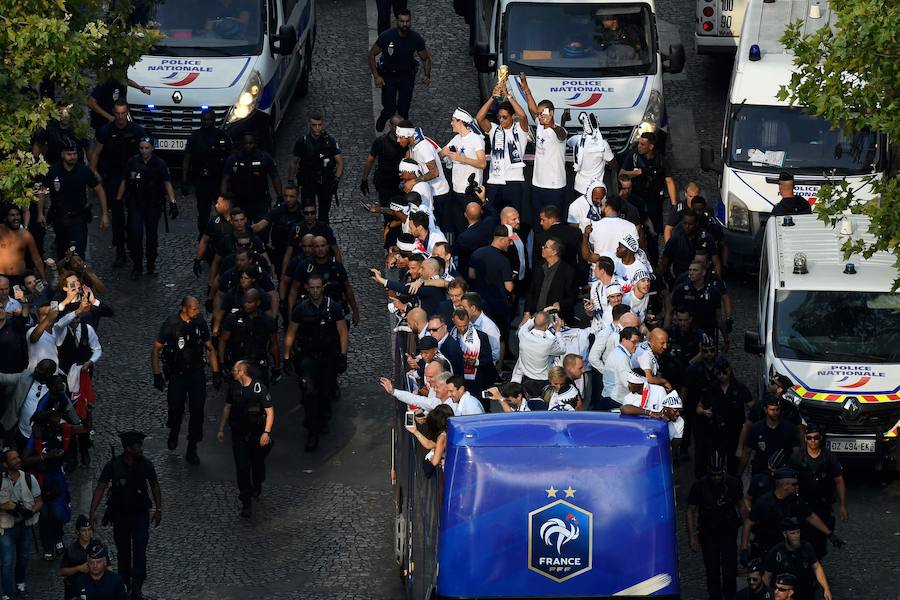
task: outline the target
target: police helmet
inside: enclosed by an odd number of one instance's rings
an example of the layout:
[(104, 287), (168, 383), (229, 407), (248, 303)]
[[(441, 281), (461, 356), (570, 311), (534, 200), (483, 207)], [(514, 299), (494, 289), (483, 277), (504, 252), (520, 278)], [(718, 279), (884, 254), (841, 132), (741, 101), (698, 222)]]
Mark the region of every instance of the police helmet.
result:
[(746, 568), (748, 573), (760, 572), (764, 571), (763, 561), (759, 558), (755, 558), (748, 563)]

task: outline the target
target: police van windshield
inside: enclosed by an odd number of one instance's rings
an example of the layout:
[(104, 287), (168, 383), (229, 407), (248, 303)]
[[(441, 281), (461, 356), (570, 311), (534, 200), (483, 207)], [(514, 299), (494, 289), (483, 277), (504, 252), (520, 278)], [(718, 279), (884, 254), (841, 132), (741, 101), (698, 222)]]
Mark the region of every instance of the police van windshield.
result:
[(815, 361), (849, 360), (879, 363), (900, 363), (900, 293), (878, 292), (777, 290), (775, 299), (773, 342), (775, 355), (781, 358)]
[(137, 0), (135, 4), (133, 20), (151, 29), (157, 29), (164, 37), (153, 49), (153, 54), (171, 56), (237, 56), (258, 54), (262, 46), (266, 10), (264, 0)]
[(833, 172), (837, 175), (867, 174), (874, 172), (878, 161), (878, 143), (876, 135), (867, 131), (848, 137), (842, 131), (832, 128), (830, 123), (824, 118), (807, 114), (797, 108), (781, 106), (740, 105), (733, 108), (729, 130), (729, 165), (743, 169), (770, 172), (788, 169), (795, 173), (820, 175)]
[(512, 3), (507, 8), (503, 29), (502, 53), (514, 73), (521, 71), (540, 76), (566, 76), (587, 71), (596, 76), (640, 75), (649, 73), (655, 64), (655, 42), (648, 5), (612, 5), (553, 3)]

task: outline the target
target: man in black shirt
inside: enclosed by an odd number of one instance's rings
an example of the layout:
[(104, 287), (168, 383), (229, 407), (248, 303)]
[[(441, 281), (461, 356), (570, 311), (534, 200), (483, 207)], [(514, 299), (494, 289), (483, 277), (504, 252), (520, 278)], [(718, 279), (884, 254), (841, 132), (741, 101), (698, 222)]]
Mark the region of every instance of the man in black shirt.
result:
[(198, 243), (196, 255), (193, 264), (193, 272), (197, 278), (202, 272), (202, 264), (205, 260), (210, 265), (215, 255), (215, 251), (222, 238), (232, 232), (231, 220), (232, 198), (231, 194), (220, 194), (217, 198), (215, 204), (215, 213), (208, 221)]
[(309, 132), (295, 142), (288, 170), (289, 181), (296, 179), (301, 188), (301, 197), (304, 202), (317, 201), (321, 220), (327, 224), (329, 220), (332, 198), (336, 192), (344, 170), (344, 162), (338, 142), (325, 131), (324, 115), (321, 111), (312, 110), (308, 118)]
[(753, 559), (747, 566), (746, 572), (747, 587), (737, 592), (734, 600), (775, 600), (772, 592), (763, 580), (764, 569), (762, 559)]
[(513, 282), (514, 278), (509, 260), (506, 253), (511, 243), (508, 230), (505, 225), (498, 225), (494, 230), (491, 244), (478, 249), (471, 256), (468, 276), (472, 291), (478, 292), (484, 300), (486, 313), (499, 326), (502, 336), (508, 331), (510, 319), (510, 308), (508, 297), (514, 290)]
[(210, 210), (219, 193), (224, 161), (232, 151), (232, 140), (225, 131), (215, 126), (215, 112), (205, 108), (201, 113), (201, 127), (193, 133), (187, 141), (182, 162), (182, 192), (187, 195), (189, 181), (193, 183), (197, 199), (197, 231), (202, 235), (210, 215)]
[[(62, 160), (50, 167), (45, 178), (45, 184), (49, 190), (51, 204), (49, 217), (56, 234), (56, 259), (61, 259), (72, 245), (79, 256), (84, 256), (87, 244), (87, 223), (92, 219), (86, 193), (86, 188), (92, 188), (98, 196), (102, 213), (101, 218), (101, 230), (109, 227), (109, 218), (107, 212), (107, 196), (103, 186), (93, 171), (78, 161), (77, 148), (70, 141), (64, 148), (61, 154)], [(39, 206), (39, 214), (43, 214), (42, 201)]]
[(251, 497), (260, 497), (265, 477), (265, 459), (272, 447), (272, 429), (274, 425), (275, 412), (267, 386), (252, 376), (250, 364), (246, 361), (238, 361), (231, 370), (234, 381), (231, 385), (225, 402), (217, 436), (219, 442), (223, 442), (225, 425), (229, 424), (232, 434), (232, 449), (236, 467), (239, 492), (239, 498), (242, 504), (241, 516), (245, 518), (251, 517)]
[(735, 377), (728, 359), (724, 356), (718, 356), (714, 364), (715, 384), (706, 387), (701, 391), (697, 412), (699, 416), (695, 419), (697, 439), (695, 463), (700, 463), (717, 451), (726, 458), (729, 474), (737, 474), (738, 461), (735, 453), (740, 432), (743, 424), (745, 407), (752, 399), (749, 390)]
[(663, 255), (657, 268), (657, 275), (665, 277), (670, 283), (680, 275), (686, 272), (697, 254), (704, 254), (710, 256), (716, 266), (716, 272), (721, 274), (721, 264), (719, 263), (717, 246), (715, 241), (708, 231), (699, 227), (699, 215), (692, 209), (684, 209), (681, 214), (683, 219), (675, 228), (671, 237), (664, 247)]
[(728, 338), (721, 291), (719, 287), (706, 279), (706, 262), (694, 260), (688, 267), (686, 281), (679, 279), (678, 284), (673, 287), (671, 299), (667, 307), (665, 323), (670, 325), (672, 314), (672, 307), (677, 306), (686, 309), (691, 315), (694, 323), (716, 343), (718, 339), (718, 331), (723, 335), (726, 350), (728, 345)]
[(773, 217), (777, 216), (803, 214), (812, 214), (812, 209), (810, 203), (804, 198), (796, 196), (794, 192), (794, 179), (792, 174), (786, 171), (779, 174), (778, 183), (778, 188), (779, 194), (782, 198), (778, 204), (773, 207), (771, 214)]
[[(534, 264), (534, 268), (538, 268), (544, 262), (541, 256), (544, 243), (551, 237), (561, 241), (564, 247), (562, 259), (576, 269), (576, 273), (582, 273), (579, 260), (582, 241), (582, 234), (579, 228), (571, 225), (562, 223), (559, 209), (555, 206), (549, 205), (542, 208), (539, 214), (539, 227), (534, 230), (531, 254)], [(586, 282), (586, 272), (585, 277), (579, 278)]]
[[(428, 85), (431, 80), (431, 57), (425, 46), (425, 41), (419, 34), (411, 29), (411, 12), (405, 9), (397, 12), (396, 27), (382, 32), (368, 53), (368, 63), (376, 87), (381, 88), (382, 92), (381, 97), (383, 108), (376, 122), (376, 130), (380, 132), (391, 117), (398, 113), (404, 119), (408, 119), (417, 66), (416, 56), (421, 59), (423, 68), (422, 83)], [(380, 62), (375, 58), (381, 56)]]
[(303, 220), (303, 213), (299, 201), (299, 189), (294, 185), (289, 183), (283, 187), (283, 201), (271, 209), (266, 216), (251, 226), (252, 233), (262, 233), (269, 227), (268, 236), (270, 244), (268, 249), (269, 255), (278, 275), (282, 273), (284, 257), (291, 239), (294, 226)]
[(132, 157), (138, 154), (138, 145), (141, 139), (148, 136), (144, 129), (130, 121), (128, 105), (122, 97), (113, 104), (113, 121), (102, 126), (97, 133), (97, 142), (94, 147), (90, 162), (91, 169), (102, 177), (106, 197), (113, 201), (110, 207), (112, 218), (113, 245), (116, 251), (116, 256), (113, 267), (123, 267), (126, 262), (126, 225), (124, 203), (115, 202), (120, 185), (126, 174), (126, 163)]
[(751, 474), (757, 474), (765, 471), (768, 460), (776, 451), (783, 450), (789, 456), (793, 447), (797, 445), (797, 436), (796, 431), (792, 425), (782, 419), (780, 403), (777, 397), (768, 394), (766, 402), (766, 418), (755, 423), (748, 429), (739, 466), (739, 475), (743, 473), (748, 461), (751, 463)]
[[(162, 211), (169, 210), (173, 219), (177, 214), (176, 200), (168, 168), (165, 161), (153, 154), (153, 142), (148, 136), (140, 140), (138, 154), (127, 161), (125, 176), (117, 192), (116, 203), (121, 204), (124, 200), (128, 210), (127, 217), (128, 244), (133, 266), (130, 279), (138, 279), (143, 271), (144, 247), (144, 237), (146, 233), (146, 266), (148, 275), (156, 276), (155, 264), (158, 253), (158, 226)], [(164, 199), (167, 195), (169, 202), (167, 209)]]
[(274, 319), (260, 310), (260, 293), (255, 287), (245, 291), (243, 295), (243, 305), (238, 311), (227, 315), (222, 326), (218, 350), (220, 363), (223, 367), (223, 371), (230, 371), (232, 366), (239, 361), (246, 361), (254, 366), (260, 380), (268, 386), (269, 382), (270, 366), (273, 381), (277, 382), (281, 375), (280, 349), (278, 344), (276, 323)]
[[(395, 114), (390, 120), (390, 127), (388, 132), (377, 137), (373, 142), (363, 168), (363, 175), (359, 190), (368, 197), (369, 191), (368, 177), (374, 165), (375, 169), (373, 179), (380, 206), (386, 209), (390, 204), (390, 199), (398, 193), (400, 184), (399, 169), (400, 162), (406, 156), (406, 150), (398, 143), (396, 135), (396, 128), (402, 118)], [(384, 219), (385, 225), (389, 221), (389, 217), (385, 214)]]
[(76, 576), (80, 573), (88, 573), (88, 556), (87, 551), (92, 542), (99, 540), (93, 536), (93, 528), (92, 523), (86, 515), (79, 515), (76, 521), (75, 526), (77, 537), (70, 545), (65, 548), (60, 565), (59, 576), (63, 577), (64, 587), (64, 600), (70, 600), (78, 596), (73, 586)]
[(58, 103), (59, 119), (51, 119), (45, 128), (36, 134), (34, 140), (40, 147), (47, 164), (52, 165), (61, 160), (61, 152), (74, 141), (78, 154), (77, 161), (80, 164), (85, 162), (86, 152), (89, 143), (80, 137), (71, 127), (71, 105), (63, 103)]
[[(170, 429), (168, 448), (173, 451), (177, 446), (186, 400), (189, 401), (189, 423), (187, 461), (192, 464), (200, 464), (196, 446), (203, 439), (203, 427), (206, 392), (205, 362), (207, 357), (211, 366), (213, 386), (216, 390), (221, 386), (222, 378), (216, 353), (211, 342), (207, 324), (200, 315), (199, 301), (191, 296), (184, 296), (179, 313), (170, 317), (164, 322), (154, 343), (151, 355), (151, 364), (154, 380), (154, 387), (161, 391), (165, 389), (167, 377), (169, 385), (167, 397), (168, 409), (167, 425)], [(166, 376), (162, 373), (164, 363)]]
[(234, 195), (234, 206), (242, 208), (253, 223), (263, 217), (272, 205), (269, 193), (269, 181), (274, 188), (280, 204), (283, 192), (280, 178), (274, 158), (269, 154), (258, 149), (255, 134), (247, 130), (241, 137), (241, 151), (233, 154), (227, 158), (224, 165), (220, 191), (224, 193), (230, 191)]
[(307, 297), (292, 308), (291, 319), (284, 340), (284, 363), (289, 369), (292, 364), (300, 381), (303, 405), (305, 409), (304, 425), (309, 431), (305, 452), (313, 452), (318, 448), (319, 435), (328, 433), (328, 422), (331, 416), (331, 403), (337, 392), (337, 376), (347, 370), (347, 356), (349, 341), (348, 328), (341, 305), (325, 295), (325, 286), (321, 276), (315, 273), (306, 280)]
[(356, 301), (355, 294), (344, 265), (334, 257), (329, 255), (329, 249), (325, 237), (317, 236), (314, 240), (313, 256), (299, 263), (292, 276), (293, 280), (289, 292), (288, 303), (289, 311), (293, 312), (300, 299), (306, 292), (305, 287), (313, 275), (318, 275), (324, 283), (324, 294), (339, 303), (344, 311), (351, 310), (353, 324), (359, 323), (359, 309)]
[(801, 538), (801, 523), (797, 518), (788, 517), (783, 520), (781, 527), (784, 540), (776, 545), (766, 555), (764, 563), (765, 572), (764, 579), (767, 583), (772, 581), (775, 576), (787, 573), (793, 575), (796, 579), (793, 599), (798, 600), (813, 600), (817, 580), (823, 591), (825, 600), (831, 600), (831, 591), (823, 568), (811, 544)]
[(95, 86), (87, 102), (90, 112), (90, 124), (96, 135), (103, 126), (115, 120), (115, 104), (120, 100), (124, 102), (127, 100), (127, 87), (133, 87), (145, 94), (150, 95), (150, 89), (137, 84), (128, 78), (126, 86), (113, 78)]

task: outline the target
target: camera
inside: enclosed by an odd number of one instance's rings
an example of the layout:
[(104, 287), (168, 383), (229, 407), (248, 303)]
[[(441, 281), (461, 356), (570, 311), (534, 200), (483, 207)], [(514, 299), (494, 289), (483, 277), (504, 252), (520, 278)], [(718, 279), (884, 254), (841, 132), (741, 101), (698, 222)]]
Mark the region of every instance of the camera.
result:
[(476, 196), (482, 191), (482, 187), (475, 181), (476, 177), (476, 173), (471, 173), (468, 178), (468, 184), (466, 188), (464, 194), (470, 196)]

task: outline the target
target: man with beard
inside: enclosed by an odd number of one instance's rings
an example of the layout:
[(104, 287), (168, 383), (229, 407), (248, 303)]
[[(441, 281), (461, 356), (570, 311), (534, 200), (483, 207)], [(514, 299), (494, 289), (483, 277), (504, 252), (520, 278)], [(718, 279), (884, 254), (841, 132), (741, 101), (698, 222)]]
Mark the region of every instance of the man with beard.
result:
[(14, 285), (21, 285), (26, 271), (26, 253), (30, 258), (35, 269), (42, 279), (45, 279), (44, 265), (33, 236), (25, 229), (21, 227), (22, 216), (19, 208), (14, 205), (5, 205), (2, 210), (4, 220), (0, 225), (0, 273), (8, 279)]

